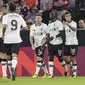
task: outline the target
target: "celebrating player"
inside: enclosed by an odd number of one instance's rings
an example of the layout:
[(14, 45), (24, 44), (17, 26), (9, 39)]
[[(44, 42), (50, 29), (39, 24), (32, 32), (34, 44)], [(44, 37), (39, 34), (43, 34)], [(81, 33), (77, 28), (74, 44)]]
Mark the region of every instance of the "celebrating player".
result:
[(26, 28), (26, 24), (24, 20), (20, 15), (15, 13), (16, 11), (16, 6), (14, 4), (10, 4), (9, 7), (9, 13), (3, 16), (2, 22), (3, 26), (2, 38), (4, 41), (5, 46), (4, 44), (4, 46), (6, 53), (12, 60), (11, 74), (12, 80), (15, 80), (16, 75), (15, 74), (15, 69), (17, 65), (17, 62), (18, 58), (17, 58), (19, 50), (20, 44), (22, 41), (21, 37), (20, 36), (20, 30), (21, 26), (24, 28)]
[[(78, 42), (76, 34), (77, 30), (77, 26), (76, 21), (75, 23), (72, 19), (71, 13), (70, 12), (66, 12), (63, 16), (63, 22), (65, 31), (65, 35), (66, 39), (65, 40), (64, 53), (64, 59), (70, 67), (72, 70), (72, 77), (76, 77), (77, 75), (77, 65), (76, 58), (78, 46)], [(70, 56), (70, 60), (68, 60), (68, 56)]]
[(49, 36), (51, 39), (51, 41), (49, 41), (48, 45), (49, 59), (49, 66), (50, 76), (48, 77), (53, 77), (53, 71), (54, 61), (53, 63), (54, 59), (54, 56), (58, 57), (58, 59), (63, 67), (64, 67), (65, 73), (64, 75), (67, 75), (68, 70), (66, 66), (66, 64), (62, 57), (62, 51), (63, 37), (63, 32), (64, 32), (63, 28), (63, 24), (58, 20), (57, 19), (57, 12), (58, 11), (54, 10), (50, 13), (50, 18), (51, 20), (49, 24), (48, 23), (48, 28), (49, 32), (48, 30)]
[[(7, 58), (4, 51), (4, 46), (2, 38), (2, 25), (3, 27), (2, 22), (2, 18), (7, 12), (7, 6), (6, 5), (2, 5), (0, 11), (1, 11), (0, 14), (0, 57), (2, 68), (2, 78), (7, 78), (7, 71), (6, 73), (7, 65)], [(9, 59), (8, 62), (9, 63)], [(9, 64), (8, 65), (9, 68)]]
[[(45, 73), (46, 74), (42, 77), (48, 76), (48, 71), (46, 66), (43, 60), (45, 49), (45, 45), (44, 44), (46, 43), (43, 43), (45, 39), (47, 32), (48, 29), (46, 28), (48, 28), (46, 24), (42, 23), (42, 15), (38, 13), (39, 14), (36, 14), (35, 20), (35, 24), (32, 25), (30, 29), (30, 40), (32, 47), (33, 51), (34, 49), (37, 57), (37, 60), (36, 71), (33, 77), (34, 78), (38, 77), (38, 73), (39, 73), (41, 67), (44, 71)], [(42, 43), (42, 41), (43, 41), (43, 42)]]

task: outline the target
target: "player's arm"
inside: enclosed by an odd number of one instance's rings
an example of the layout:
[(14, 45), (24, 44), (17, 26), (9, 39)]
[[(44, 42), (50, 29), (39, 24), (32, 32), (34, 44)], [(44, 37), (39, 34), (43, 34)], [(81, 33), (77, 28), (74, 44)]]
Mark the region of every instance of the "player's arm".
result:
[(2, 21), (3, 26), (2, 31), (2, 39), (4, 39), (4, 37), (7, 25), (7, 17), (5, 16), (3, 16)]
[(33, 47), (34, 44), (34, 37), (32, 36), (30, 36), (30, 42)]
[(61, 37), (63, 34), (64, 30), (60, 30), (58, 35), (56, 35), (56, 38)]
[(54, 38), (52, 35), (50, 38), (50, 33), (47, 33), (46, 37), (47, 43), (52, 41)]
[(46, 34), (45, 40), (46, 42), (45, 41), (44, 46), (49, 42), (53, 40), (55, 38), (51, 37), (50, 38), (50, 34), (47, 24), (44, 29), (44, 30)]
[(64, 44), (65, 42), (65, 32), (66, 31), (62, 30), (58, 32), (60, 33), (57, 35), (56, 34), (56, 38), (61, 37), (63, 41)]
[[(58, 24), (59, 34), (56, 35), (56, 39), (57, 38), (62, 36), (64, 32), (63, 25), (61, 22), (58, 23), (59, 25)], [(55, 27), (57, 27), (56, 24)]]
[(33, 50), (35, 50), (34, 39), (34, 37), (32, 36), (30, 36), (30, 42)]
[(58, 28), (59, 28), (59, 34), (55, 36), (57, 37), (55, 38), (61, 37), (63, 41), (63, 45), (65, 42), (65, 32), (63, 24), (60, 22), (60, 24)]
[(77, 28), (72, 26), (69, 24), (66, 25), (72, 30), (75, 31), (77, 31)]
[(21, 24), (22, 28), (21, 30), (29, 30), (24, 19), (21, 17), (22, 25)]
[(2, 31), (2, 38), (4, 41), (4, 37), (6, 29), (6, 25), (4, 23)]
[(73, 26), (66, 22), (64, 23), (73, 31), (77, 31), (77, 24), (75, 22)]
[(30, 42), (33, 50), (35, 50), (35, 46), (34, 43), (35, 43), (34, 41), (34, 37), (33, 33), (34, 35), (33, 30), (31, 25), (30, 34)]

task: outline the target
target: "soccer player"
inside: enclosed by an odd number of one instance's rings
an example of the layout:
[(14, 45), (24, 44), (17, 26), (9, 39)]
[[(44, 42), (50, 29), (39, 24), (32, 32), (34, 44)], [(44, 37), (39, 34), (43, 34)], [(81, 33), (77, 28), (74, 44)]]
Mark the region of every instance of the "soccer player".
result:
[(6, 74), (7, 64), (7, 58), (3, 49), (4, 49), (4, 46), (2, 38), (2, 20), (3, 14), (4, 16), (7, 12), (7, 6), (6, 5), (2, 5), (0, 11), (1, 9), (0, 16), (0, 59), (2, 67), (2, 78), (7, 78), (7, 72)]
[(15, 80), (16, 74), (15, 73), (15, 69), (17, 65), (17, 62), (18, 58), (17, 58), (19, 50), (20, 44), (22, 41), (21, 37), (20, 36), (20, 30), (21, 26), (26, 29), (27, 27), (25, 22), (21, 15), (15, 13), (16, 11), (16, 6), (14, 4), (10, 4), (9, 7), (9, 13), (3, 16), (2, 20), (3, 28), (2, 34), (2, 38), (4, 41), (4, 46), (7, 56), (9, 56), (12, 60), (11, 72), (11, 76), (12, 80)]
[[(46, 74), (42, 77), (47, 77), (48, 75), (48, 71), (46, 66), (43, 60), (45, 50), (44, 43), (43, 44), (44, 40), (45, 36), (46, 38), (47, 31), (48, 29), (46, 28), (48, 28), (46, 24), (42, 23), (42, 15), (39, 13), (37, 13), (35, 19), (35, 24), (32, 25), (30, 29), (30, 40), (32, 47), (33, 51), (34, 49), (37, 57), (37, 60), (36, 71), (33, 77), (33, 78), (37, 78), (38, 77), (38, 73), (39, 73), (41, 67), (44, 71), (45, 73)], [(42, 43), (42, 41), (43, 41), (43, 42)]]
[[(72, 77), (76, 77), (77, 75), (77, 65), (76, 58), (78, 46), (78, 42), (76, 34), (77, 30), (77, 23), (76, 22), (72, 20), (72, 17), (70, 12), (66, 12), (63, 16), (64, 18), (63, 25), (64, 23), (65, 35), (66, 39), (65, 40), (64, 53), (64, 59), (70, 67), (72, 70)], [(70, 60), (68, 60), (68, 56), (70, 56)]]
[(48, 30), (49, 36), (47, 36), (51, 38), (51, 42), (50, 40), (48, 44), (49, 60), (49, 70), (50, 74), (49, 78), (52, 78), (53, 77), (53, 73), (54, 61), (53, 63), (54, 59), (54, 56), (58, 57), (58, 59), (63, 67), (64, 67), (65, 72), (64, 75), (67, 75), (68, 70), (66, 66), (66, 64), (62, 57), (62, 51), (63, 37), (62, 36), (64, 31), (63, 30), (63, 24), (58, 20), (57, 19), (57, 11), (56, 10), (52, 10), (52, 12), (50, 14), (50, 18), (51, 20), (49, 24), (48, 25)]

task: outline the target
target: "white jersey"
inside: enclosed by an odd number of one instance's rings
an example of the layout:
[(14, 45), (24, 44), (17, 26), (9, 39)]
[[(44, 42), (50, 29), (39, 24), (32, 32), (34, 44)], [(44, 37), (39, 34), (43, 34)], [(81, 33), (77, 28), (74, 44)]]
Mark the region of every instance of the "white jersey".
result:
[(32, 25), (30, 31), (30, 37), (31, 35), (34, 39), (34, 41), (35, 47), (42, 46), (42, 40), (45, 36), (46, 38), (46, 36), (48, 29), (47, 25), (43, 23), (39, 26), (37, 26), (34, 24)]
[(10, 13), (8, 14), (4, 16), (3, 15), (2, 24), (3, 24), (7, 25), (4, 39), (4, 43), (8, 44), (15, 43), (21, 43), (22, 41), (22, 40), (20, 36), (20, 32), (21, 26), (25, 27), (26, 25), (25, 21), (24, 20), (21, 16), (21, 15), (14, 13)]
[[(78, 31), (74, 31), (70, 29), (66, 24), (65, 26), (65, 30), (66, 40), (65, 45), (78, 45), (78, 42), (76, 32)], [(77, 28), (77, 26), (76, 22), (72, 21), (72, 22), (68, 24), (75, 28)]]
[(2, 38), (2, 25), (1, 18), (1, 14), (0, 16), (0, 38)]
[(48, 25), (48, 32), (50, 33), (50, 37), (52, 37), (53, 35), (54, 38), (50, 43), (54, 45), (58, 45), (63, 43), (61, 42), (63, 42), (61, 37), (57, 37), (56, 39), (56, 35), (60, 34), (59, 33), (59, 31), (63, 30), (63, 24), (58, 20), (56, 20), (56, 21), (49, 24)]
[(0, 38), (2, 38), (2, 23), (0, 21)]

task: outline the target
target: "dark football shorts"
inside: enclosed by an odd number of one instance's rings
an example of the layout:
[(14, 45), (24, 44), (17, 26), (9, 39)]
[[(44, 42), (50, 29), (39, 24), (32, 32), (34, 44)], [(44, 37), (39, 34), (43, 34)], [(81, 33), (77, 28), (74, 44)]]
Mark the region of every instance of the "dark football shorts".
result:
[(73, 57), (77, 55), (78, 45), (65, 45), (64, 48), (64, 56), (73, 56)]
[(14, 53), (18, 55), (20, 46), (20, 43), (15, 43), (17, 44), (4, 44), (4, 52), (8, 55), (12, 55), (10, 54)]
[(35, 51), (37, 57), (39, 57), (43, 58), (44, 57), (44, 53), (46, 48), (46, 46), (43, 50), (41, 46), (40, 46), (36, 48)]
[(2, 52), (3, 54), (4, 50), (4, 44), (2, 38), (0, 38), (0, 52)]
[(48, 52), (50, 57), (54, 57), (55, 56), (59, 58), (62, 57), (62, 45), (53, 45), (49, 43), (48, 46)]

